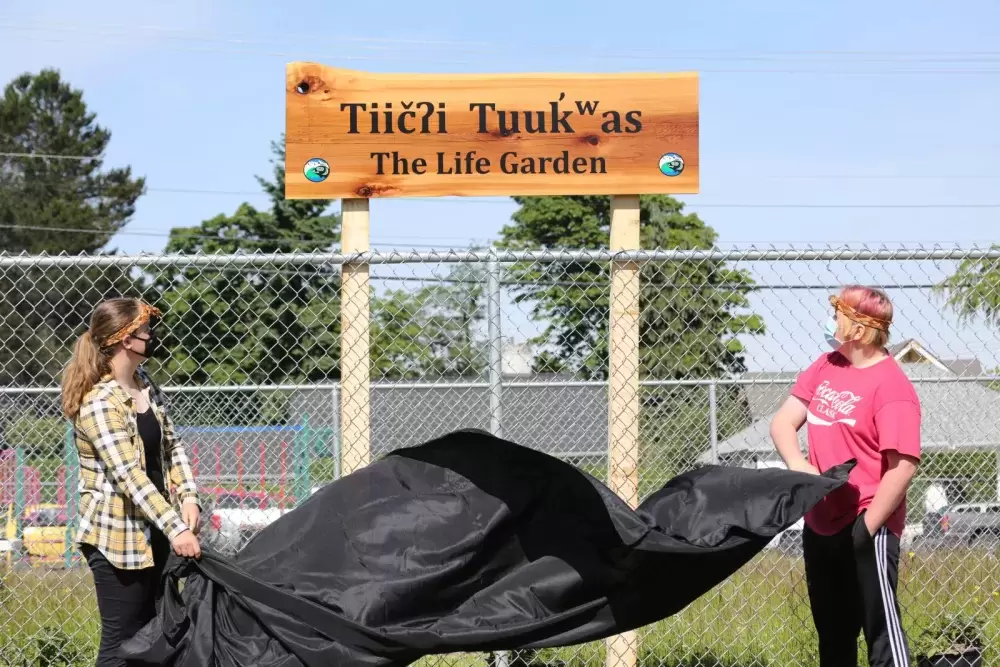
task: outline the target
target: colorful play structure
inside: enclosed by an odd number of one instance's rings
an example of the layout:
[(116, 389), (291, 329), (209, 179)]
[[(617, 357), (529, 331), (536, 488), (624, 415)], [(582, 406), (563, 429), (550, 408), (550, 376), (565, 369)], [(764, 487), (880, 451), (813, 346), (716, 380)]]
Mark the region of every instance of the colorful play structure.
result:
[[(330, 463), (319, 482), (326, 482), (339, 476), (339, 443), (332, 428), (310, 428), (306, 417), (301, 425), (268, 427), (179, 427), (178, 431), (185, 443), (201, 493), (216, 496), (235, 493), (260, 498), (270, 506), (293, 507), (309, 497), (314, 481), (314, 465), (323, 458)], [(0, 510), (4, 510), (0, 522), (0, 539), (22, 539), (25, 519), (31, 524), (31, 511), (42, 506), (56, 508), (65, 525), (64, 564), (72, 566), (76, 550), (71, 542), (76, 526), (76, 509), (79, 463), (71, 427), (67, 424), (62, 460), (54, 470), (52, 464), (43, 469), (18, 443), (7, 443), (11, 448), (0, 450)], [(4, 525), (10, 516), (14, 526)]]

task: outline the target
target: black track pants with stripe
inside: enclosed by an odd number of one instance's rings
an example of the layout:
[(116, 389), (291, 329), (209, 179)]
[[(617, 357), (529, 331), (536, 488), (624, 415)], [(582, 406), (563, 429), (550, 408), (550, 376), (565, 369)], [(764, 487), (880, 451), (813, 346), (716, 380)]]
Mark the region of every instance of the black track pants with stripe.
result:
[(910, 667), (910, 656), (907, 641), (902, 627), (900, 610), (896, 594), (898, 578), (899, 538), (883, 526), (873, 537), (868, 532), (861, 514), (856, 522), (836, 535), (822, 536), (806, 528), (803, 532), (803, 546), (806, 575), (812, 615), (819, 638), (820, 667), (855, 667), (858, 663), (857, 639), (862, 629), (867, 643), (870, 667)]

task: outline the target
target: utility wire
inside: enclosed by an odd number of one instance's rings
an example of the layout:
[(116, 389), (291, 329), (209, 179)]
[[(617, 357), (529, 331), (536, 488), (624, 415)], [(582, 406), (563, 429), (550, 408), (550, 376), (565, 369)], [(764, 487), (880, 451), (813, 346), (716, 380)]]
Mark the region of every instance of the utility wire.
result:
[[(790, 180), (993, 180), (1000, 179), (1000, 174), (818, 174), (814, 175), (804, 174), (755, 174), (754, 177), (763, 180), (781, 181)], [(94, 160), (103, 160), (105, 156), (85, 156), (29, 152), (0, 152), (0, 157), (26, 159), (73, 160), (81, 161)], [(209, 189), (175, 188), (149, 188), (150, 191), (183, 193), (188, 194), (210, 194), (250, 196), (267, 194), (259, 191), (232, 191)]]
[(987, 209), (1000, 208), (1000, 203), (925, 203), (855, 204), (847, 203), (843, 204), (823, 203), (810, 204), (806, 203), (711, 203), (685, 202), (687, 207), (694, 208), (729, 208), (752, 209), (756, 208), (799, 209)]
[[(139, 236), (169, 238), (171, 233), (152, 230), (134, 230), (124, 229), (116, 231), (95, 228), (88, 229), (2, 223), (0, 229), (94, 235), (106, 234), (113, 236)], [(264, 238), (256, 239), (218, 236), (207, 234), (181, 233), (179, 236), (185, 239), (194, 239), (243, 244), (315, 243), (317, 248), (323, 248), (340, 243), (335, 239), (310, 239)], [(371, 241), (373, 245), (387, 245), (392, 243), (419, 248), (436, 248), (440, 246), (425, 244), (402, 243), (402, 239), (411, 237), (373, 237)], [(424, 240), (437, 238), (443, 241), (463, 240), (468, 245), (475, 245), (475, 239), (459, 237), (418, 237)], [(383, 241), (376, 240), (380, 238), (386, 239)]]
[(101, 36), (142, 37), (137, 34), (143, 31), (155, 33), (161, 39), (244, 45), (333, 44), (353, 43), (370, 50), (400, 50), (404, 47), (420, 48), (421, 53), (429, 48), (437, 48), (459, 54), (509, 55), (512, 46), (535, 50), (571, 54), (573, 58), (629, 58), (659, 61), (682, 59), (700, 59), (734, 61), (785, 60), (805, 57), (851, 59), (857, 62), (966, 62), (971, 60), (1000, 64), (1000, 51), (993, 50), (923, 51), (845, 50), (743, 51), (715, 49), (666, 49), (594, 50), (583, 44), (533, 43), (502, 44), (490, 42), (473, 42), (335, 35), (287, 35), (280, 39), (241, 35), (210, 35), (161, 26), (140, 26), (116, 24), (91, 24), (48, 22), (31, 24), (0, 24), (0, 30), (57, 32)]
[[(971, 208), (983, 209), (1000, 208), (1000, 203), (968, 203), (964, 202), (950, 203), (792, 203), (788, 202), (770, 203), (744, 203), (724, 202), (718, 203), (693, 201), (684, 203), (690, 208), (793, 208), (818, 209), (923, 209), (950, 208), (956, 209)], [(444, 201), (455, 203), (482, 204), (510, 204), (510, 197), (470, 197), (451, 198), (393, 197), (381, 199), (382, 201), (405, 200), (410, 202), (433, 203)], [(254, 197), (271, 197), (267, 193), (260, 191), (251, 191), (183, 188), (162, 188), (150, 187), (146, 192), (156, 192), (180, 194), (197, 194)], [(38, 153), (0, 152), (0, 157), (47, 159), (87, 160), (103, 158), (87, 156), (78, 156)], [(952, 175), (952, 178), (987, 179), (999, 179), (1000, 175), (972, 175), (964, 177)], [(806, 176), (788, 176), (789, 180), (811, 177)], [(897, 178), (891, 175), (877, 176), (869, 178)], [(811, 178), (820, 179), (832, 178), (828, 176), (816, 176)], [(840, 178), (853, 178), (850, 176), (844, 176)]]
[[(196, 53), (213, 53), (281, 58), (285, 60), (365, 61), (398, 62), (402, 60), (410, 63), (437, 64), (464, 67), (470, 63), (468, 57), (453, 60), (423, 57), (421, 53), (400, 54), (391, 56), (338, 54), (318, 54), (312, 51), (265, 51), (258, 49), (183, 46), (172, 44), (166, 44), (161, 47), (166, 50)], [(890, 74), (1000, 74), (1000, 67), (930, 68), (895, 68), (847, 70), (839, 69), (749, 69), (713, 69), (698, 67), (697, 71), (702, 74), (837, 74), (845, 75)], [(32, 42), (65, 43), (79, 44), (81, 40), (101, 35), (81, 33), (72, 37), (59, 38), (32, 36), (26, 38)], [(586, 56), (573, 53), (573, 61), (592, 60), (604, 65), (612, 58), (622, 61), (637, 59), (626, 55), (606, 56)], [(114, 42), (105, 36), (98, 42), (103, 46), (143, 45), (143, 42)], [(989, 60), (982, 63), (1000, 65), (1000, 61)], [(726, 60), (740, 62), (741, 58), (731, 58)], [(652, 62), (650, 58), (638, 58), (645, 62)], [(643, 67), (637, 67), (635, 71), (645, 71)], [(683, 59), (673, 57), (674, 61)]]
[(31, 152), (0, 152), (0, 157), (16, 158), (41, 159), (80, 161), (103, 160), (104, 156), (83, 156), (41, 153)]
[[(783, 202), (712, 202), (684, 201), (685, 208), (693, 209), (706, 208), (731, 209), (808, 209), (821, 210), (854, 209), (888, 210), (893, 209), (925, 210), (944, 209), (954, 210), (963, 209), (1000, 209), (1000, 202), (958, 202), (950, 203), (924, 202), (902, 203), (805, 203)], [(372, 198), (373, 202), (390, 201), (431, 204), (443, 202), (482, 205), (509, 205), (513, 203), (507, 198), (478, 198), (469, 196), (451, 199), (432, 197), (400, 197)], [(265, 194), (248, 192), (203, 191), (183, 191), (204, 194), (220, 194), (250, 196), (269, 196)], [(172, 192), (182, 192), (178, 190), (165, 190)], [(159, 191), (150, 187), (149, 191)]]

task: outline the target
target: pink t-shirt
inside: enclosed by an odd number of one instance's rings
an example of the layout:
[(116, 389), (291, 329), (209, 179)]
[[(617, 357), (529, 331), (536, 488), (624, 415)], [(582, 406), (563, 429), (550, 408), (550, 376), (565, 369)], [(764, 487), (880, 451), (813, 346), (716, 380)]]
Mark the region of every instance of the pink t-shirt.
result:
[[(828, 496), (806, 515), (805, 522), (818, 534), (831, 535), (846, 527), (871, 503), (888, 465), (883, 453), (893, 450), (905, 455), (920, 458), (921, 408), (915, 389), (895, 359), (888, 357), (866, 368), (855, 367), (839, 352), (834, 351), (821, 356), (799, 375), (791, 394), (808, 402), (807, 422), (808, 460), (822, 472), (851, 459), (857, 459), (857, 464), (850, 474), (848, 485)], [(906, 505), (905, 499), (886, 522), (886, 528), (900, 536), (905, 524)]]

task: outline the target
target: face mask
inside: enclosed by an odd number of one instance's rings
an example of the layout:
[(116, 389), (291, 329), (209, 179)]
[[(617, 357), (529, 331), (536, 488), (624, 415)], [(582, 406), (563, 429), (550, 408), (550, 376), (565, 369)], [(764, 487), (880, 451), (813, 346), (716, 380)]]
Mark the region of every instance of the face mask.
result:
[(141, 356), (147, 359), (154, 357), (159, 347), (159, 340), (154, 332), (150, 331), (147, 339), (137, 339), (139, 340), (143, 340), (144, 344), (144, 351), (140, 353), (140, 352), (133, 350), (134, 351)]
[(837, 324), (835, 319), (831, 318), (826, 322), (824, 333), (826, 341), (835, 351), (840, 348), (842, 344), (836, 337), (837, 329)]

